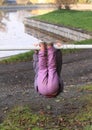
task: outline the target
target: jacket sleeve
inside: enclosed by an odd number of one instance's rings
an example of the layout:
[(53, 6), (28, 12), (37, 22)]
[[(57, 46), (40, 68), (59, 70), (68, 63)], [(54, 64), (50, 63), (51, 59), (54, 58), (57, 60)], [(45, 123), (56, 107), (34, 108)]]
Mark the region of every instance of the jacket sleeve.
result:
[(57, 49), (56, 52), (56, 60), (57, 72), (59, 76), (60, 76), (62, 68), (62, 51), (59, 49)]

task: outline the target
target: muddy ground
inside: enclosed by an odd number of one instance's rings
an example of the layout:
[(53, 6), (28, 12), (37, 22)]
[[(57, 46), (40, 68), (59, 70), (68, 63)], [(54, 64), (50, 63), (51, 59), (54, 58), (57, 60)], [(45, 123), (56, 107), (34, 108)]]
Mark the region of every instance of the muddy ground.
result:
[(35, 92), (33, 85), (34, 78), (34, 74), (32, 65), (32, 61), (10, 64), (0, 64), (0, 118), (1, 122), (3, 118), (6, 114), (6, 113), (11, 107), (19, 105), (25, 105), (29, 104), (33, 110), (37, 112), (38, 111), (41, 109), (45, 110), (47, 109), (51, 109), (51, 112), (55, 115), (57, 115), (61, 113), (68, 113), (72, 111), (73, 110), (77, 110), (82, 107), (83, 107), (84, 103), (77, 102), (73, 104), (70, 103), (70, 99), (74, 98), (77, 99), (83, 94), (81, 91), (79, 93), (78, 89), (80, 86), (92, 83), (92, 49), (85, 49), (87, 50), (82, 50), (79, 52), (74, 53), (66, 55), (63, 55), (63, 60), (62, 71), (61, 75), (64, 81), (64, 92), (55, 98), (46, 98), (39, 95)]

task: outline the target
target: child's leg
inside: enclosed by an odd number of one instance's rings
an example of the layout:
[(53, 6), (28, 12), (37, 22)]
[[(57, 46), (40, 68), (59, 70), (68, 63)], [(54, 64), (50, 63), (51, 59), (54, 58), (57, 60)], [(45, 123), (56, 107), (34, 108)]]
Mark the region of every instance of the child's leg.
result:
[(54, 94), (57, 95), (60, 88), (60, 83), (59, 76), (57, 72), (56, 56), (57, 55), (55, 47), (54, 49), (53, 46), (49, 46), (51, 47), (48, 47), (48, 58), (47, 55), (47, 51), (45, 46), (45, 48), (40, 50), (39, 53), (38, 58), (39, 56), (39, 60), (38, 67), (39, 65), (38, 76), (37, 80), (38, 88), (39, 92), (43, 95), (48, 96), (53, 96)]
[(38, 67), (39, 65), (38, 77), (37, 82), (38, 80), (38, 88), (39, 92), (43, 95), (46, 95), (47, 93), (48, 77), (48, 73), (47, 64), (47, 54), (46, 45), (42, 44), (44, 45), (41, 45), (41, 50), (39, 52), (39, 60)]
[(53, 96), (53, 94), (58, 92), (59, 88), (59, 77), (57, 73), (56, 62), (56, 51), (54, 47), (52, 46), (48, 46), (48, 88), (49, 94), (52, 94)]

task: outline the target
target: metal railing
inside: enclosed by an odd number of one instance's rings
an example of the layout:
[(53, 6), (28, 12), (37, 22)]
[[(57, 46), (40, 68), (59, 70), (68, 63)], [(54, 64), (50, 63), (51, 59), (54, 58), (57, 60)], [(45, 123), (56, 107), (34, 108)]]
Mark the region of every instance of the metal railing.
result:
[[(1, 48), (0, 46), (0, 51), (17, 51), (30, 50), (38, 50), (41, 48), (38, 46), (34, 46), (22, 47), (20, 46), (16, 47), (12, 47), (2, 46)], [(55, 43), (54, 47), (57, 49), (92, 49), (92, 44), (90, 45), (80, 45), (70, 44), (58, 45), (58, 47)]]

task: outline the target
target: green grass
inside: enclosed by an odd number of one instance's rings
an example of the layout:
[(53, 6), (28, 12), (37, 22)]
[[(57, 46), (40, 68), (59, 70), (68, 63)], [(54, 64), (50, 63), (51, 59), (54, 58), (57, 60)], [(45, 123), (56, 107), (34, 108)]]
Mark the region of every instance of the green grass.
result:
[(81, 44), (88, 45), (92, 45), (92, 39), (88, 39), (86, 40), (74, 42), (74, 44)]
[(88, 125), (83, 129), (86, 130), (92, 130), (92, 125)]
[[(40, 126), (39, 128), (39, 123), (43, 122), (45, 119), (42, 115), (33, 114), (30, 108), (30, 107), (25, 106), (25, 107), (20, 106), (19, 108), (19, 106), (17, 107), (12, 110), (11, 111), (4, 122), (4, 124), (3, 122), (0, 126), (0, 130), (40, 130), (38, 129), (42, 130)], [(38, 122), (38, 127), (37, 125)], [(29, 129), (30, 128), (32, 129)]]
[(84, 86), (79, 88), (84, 91), (84, 90), (88, 91), (92, 91), (92, 85), (87, 85), (89, 86)]
[[(71, 102), (69, 106), (67, 106), (67, 112), (67, 113), (65, 112), (66, 110), (62, 110), (64, 111), (59, 115), (56, 116), (48, 112), (41, 110), (39, 110), (35, 112), (33, 110), (32, 111), (30, 106), (17, 106), (10, 111), (3, 122), (0, 125), (0, 130), (46, 130), (44, 129), (53, 130), (87, 130), (91, 130), (92, 128), (92, 92), (92, 85), (89, 85), (85, 86), (81, 86), (78, 90), (77, 92), (81, 92), (80, 91), (86, 94), (82, 94), (80, 97), (76, 98), (76, 103), (78, 104), (81, 104), (82, 108), (80, 108), (80, 105), (79, 106), (77, 110), (72, 108), (73, 105), (74, 107), (75, 102), (75, 98), (71, 99), (72, 98), (68, 99), (69, 102)], [(86, 93), (86, 90), (90, 90), (90, 92), (88, 93)], [(65, 103), (67, 103), (67, 101), (68, 100), (64, 100)], [(85, 106), (84, 104), (85, 102)]]
[(72, 27), (85, 30), (88, 31), (92, 31), (92, 11), (79, 11), (71, 10), (67, 10), (61, 9), (63, 10), (58, 10), (42, 15), (37, 16), (34, 18), (42, 21), (45, 21), (50, 23), (62, 25), (70, 27)]
[(11, 56), (8, 58), (2, 59), (0, 62), (1, 63), (13, 63), (11, 62), (15, 63), (13, 62), (19, 62), (24, 61), (22, 62), (31, 61), (33, 57), (33, 51), (29, 51), (29, 52), (19, 54), (12, 56)]

